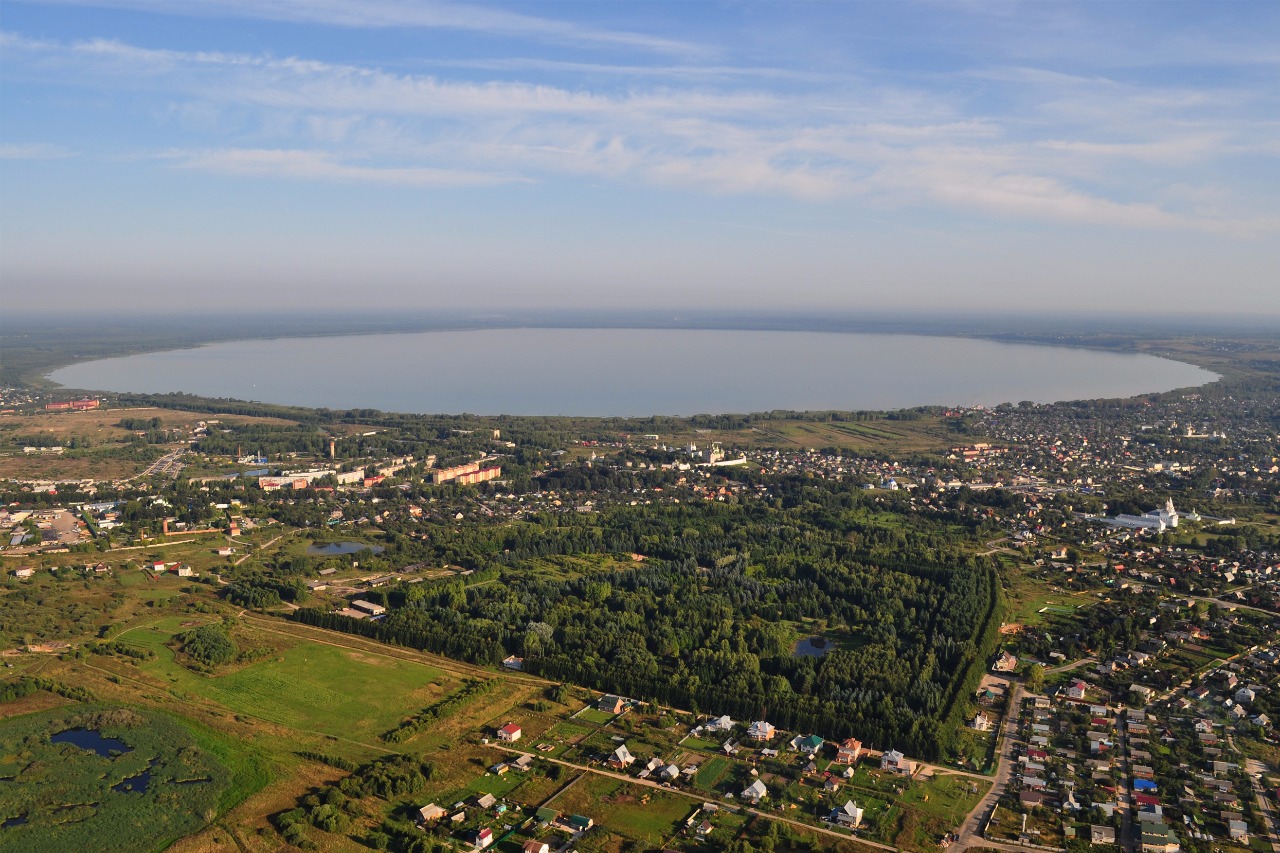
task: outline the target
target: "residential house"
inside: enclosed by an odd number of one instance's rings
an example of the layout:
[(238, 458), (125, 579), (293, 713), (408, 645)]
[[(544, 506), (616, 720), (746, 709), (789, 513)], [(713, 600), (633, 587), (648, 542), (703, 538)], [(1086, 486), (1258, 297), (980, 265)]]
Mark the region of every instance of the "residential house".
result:
[(845, 765), (851, 765), (856, 763), (862, 752), (862, 742), (853, 738), (849, 738), (841, 743), (838, 748), (835, 759), (835, 763)]
[(761, 780), (757, 779), (741, 793), (741, 799), (746, 800), (754, 804), (767, 797), (767, 789)]
[(727, 714), (714, 720), (708, 721), (703, 727), (709, 732), (726, 733), (732, 730), (734, 722)]
[(424, 823), (436, 821), (444, 817), (448, 814), (447, 810), (433, 803), (423, 807), (418, 810), (418, 818), (419, 822)]
[(1091, 825), (1090, 830), (1090, 840), (1091, 844), (1095, 844), (1116, 845), (1116, 832), (1114, 828), (1110, 826), (1098, 825)]
[(771, 724), (765, 721), (757, 721), (752, 723), (747, 732), (747, 736), (758, 741), (767, 741), (772, 740), (776, 733), (775, 727)]
[(597, 708), (602, 711), (613, 714), (621, 714), (626, 708), (626, 700), (621, 697), (613, 695), (603, 695), (597, 703)]
[(509, 742), (514, 742), (520, 739), (522, 735), (522, 728), (513, 723), (508, 723), (497, 730), (497, 736), (500, 741)]
[(1141, 824), (1142, 853), (1178, 853), (1180, 846), (1171, 828), (1162, 822), (1144, 820)]
[(1006, 650), (1002, 650), (992, 667), (992, 671), (1005, 673), (1014, 671), (1017, 668), (1018, 658), (1010, 653)]
[(807, 755), (812, 755), (818, 752), (824, 744), (824, 740), (819, 735), (812, 735), (804, 737), (797, 735), (790, 743), (791, 748)]
[(863, 817), (864, 810), (858, 806), (854, 801), (850, 800), (840, 807), (834, 810), (830, 817), (831, 821), (839, 825), (857, 829), (860, 824)]
[(906, 775), (911, 775), (914, 771), (914, 763), (905, 757), (901, 752), (892, 749), (884, 752), (881, 756), (881, 769)]
[(611, 755), (606, 762), (607, 766), (616, 769), (625, 769), (631, 765), (635, 760), (634, 756), (630, 753), (625, 745), (619, 746)]
[(531, 839), (525, 841), (522, 847), (523, 853), (550, 853), (550, 846), (547, 842)]

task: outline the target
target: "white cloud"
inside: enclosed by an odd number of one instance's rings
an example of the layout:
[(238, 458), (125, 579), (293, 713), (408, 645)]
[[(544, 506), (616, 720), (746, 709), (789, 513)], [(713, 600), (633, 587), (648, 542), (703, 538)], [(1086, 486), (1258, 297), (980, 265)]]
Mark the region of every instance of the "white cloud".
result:
[(983, 72), (980, 78), (1010, 86), (1009, 97), (1040, 102), (1029, 112), (978, 111), (939, 85), (854, 86), (837, 80), (796, 94), (753, 87), (666, 84), (604, 91), (513, 80), (468, 81), (293, 57), (150, 49), (106, 39), (63, 45), (4, 34), (0, 40), (11, 65), (68, 85), (95, 86), (111, 93), (154, 92), (172, 99), (166, 114), (185, 127), (216, 124), (223, 112), (237, 111), (236, 124), (223, 134), (231, 142), (173, 155), (179, 166), (228, 174), (425, 187), (482, 185), (556, 176), (591, 177), (718, 193), (748, 193), (816, 200), (867, 197), (885, 205), (938, 205), (999, 216), (1144, 229), (1185, 229), (1228, 234), (1259, 234), (1276, 230), (1275, 219), (1235, 204), (1193, 205), (1132, 179), (1133, 166), (1165, 170), (1211, 163), (1242, 149), (1268, 153), (1248, 119), (1220, 120), (1222, 106), (1195, 89), (1121, 84), (1109, 79), (1021, 68)]
[(202, 17), (231, 17), (365, 29), (402, 28), (452, 29), (503, 36), (518, 36), (558, 43), (632, 49), (669, 54), (706, 54), (708, 49), (684, 41), (639, 33), (597, 28), (565, 21), (522, 14), (472, 3), (464, 4), (437, 1), (419, 2), (412, 0), (197, 0), (52, 0), (59, 5), (93, 6), (137, 10), (170, 15)]
[(257, 149), (219, 149), (194, 152), (172, 151), (163, 156), (183, 168), (247, 177), (278, 177), (309, 180), (373, 183), (413, 187), (453, 187), (488, 186), (522, 180), (514, 177), (458, 170), (417, 166), (409, 167), (372, 166), (340, 161), (327, 152), (307, 150)]
[(62, 146), (49, 143), (19, 143), (15, 144), (0, 144), (0, 159), (7, 160), (53, 160), (62, 159), (74, 156), (74, 152)]

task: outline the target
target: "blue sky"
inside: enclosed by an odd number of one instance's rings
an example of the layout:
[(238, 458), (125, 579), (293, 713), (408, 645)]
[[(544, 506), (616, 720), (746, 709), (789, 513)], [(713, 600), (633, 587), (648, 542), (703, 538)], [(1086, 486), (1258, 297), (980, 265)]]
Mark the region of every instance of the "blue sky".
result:
[(101, 0), (97, 2), (0, 3), (0, 297), (14, 311), (58, 307), (170, 310), (205, 306), (321, 309), (613, 307), (833, 310), (983, 310), (1183, 313), (1280, 312), (1280, 3), (1268, 2), (701, 2), (438, 3), (404, 0)]

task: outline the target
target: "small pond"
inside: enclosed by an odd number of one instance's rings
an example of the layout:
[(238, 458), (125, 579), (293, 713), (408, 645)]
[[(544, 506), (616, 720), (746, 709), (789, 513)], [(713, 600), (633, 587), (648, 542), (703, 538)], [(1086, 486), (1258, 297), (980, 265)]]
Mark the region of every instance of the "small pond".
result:
[(800, 657), (822, 657), (836, 647), (834, 643), (822, 637), (809, 637), (797, 642), (793, 650), (793, 656)]
[(355, 554), (366, 549), (377, 555), (385, 550), (382, 546), (370, 545), (365, 543), (344, 541), (326, 544), (312, 543), (305, 552), (309, 555), (334, 556)]
[(8, 828), (21, 825), (28, 822), (28, 816), (22, 815), (7, 819), (0, 823), (0, 828)]
[(151, 769), (156, 763), (154, 758), (148, 765), (146, 769), (134, 776), (128, 777), (124, 779), (119, 783), (112, 786), (112, 790), (121, 793), (145, 793), (148, 787), (151, 777)]
[(131, 747), (121, 740), (104, 736), (93, 730), (79, 728), (66, 730), (51, 736), (50, 741), (55, 744), (64, 743), (69, 743), (86, 750), (94, 752), (100, 756), (109, 758), (116, 754), (123, 754), (133, 751)]

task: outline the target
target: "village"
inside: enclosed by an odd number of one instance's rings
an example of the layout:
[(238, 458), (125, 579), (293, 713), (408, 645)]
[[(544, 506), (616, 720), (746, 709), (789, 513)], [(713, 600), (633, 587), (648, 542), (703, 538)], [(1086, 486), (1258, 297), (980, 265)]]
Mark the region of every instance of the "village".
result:
[[(474, 849), (570, 851), (610, 848), (616, 838), (642, 839), (652, 849), (715, 850), (759, 834), (769, 821), (825, 843), (919, 850), (981, 846), (1076, 850), (1102, 845), (1158, 853), (1265, 848), (1277, 785), (1277, 615), (1280, 611), (1280, 532), (1270, 507), (1280, 489), (1274, 437), (1264, 420), (1191, 393), (1137, 409), (1092, 411), (1087, 430), (1071, 405), (953, 409), (930, 414), (938, 425), (964, 426), (963, 439), (936, 436), (931, 450), (889, 454), (821, 444), (837, 435), (829, 425), (787, 426), (815, 442), (806, 448), (785, 433), (696, 426), (677, 436), (635, 432), (610, 437), (533, 439), (506, 426), (439, 429), (428, 439), (410, 441), (391, 427), (360, 425), (322, 432), (249, 420), (84, 407), (50, 410), (39, 395), (26, 402), (54, 431), (46, 441), (11, 447), (14, 466), (45, 454), (78, 465), (81, 423), (124, 442), (140, 460), (106, 478), (10, 478), (0, 519), (6, 588), (27, 598), (82, 583), (84, 595), (125, 612), (129, 596), (212, 595), (243, 609), (286, 618), (302, 608), (356, 635), (375, 636), (390, 616), (424, 594), (462, 596), (496, 581), (517, 550), (549, 579), (627, 570), (655, 561), (640, 539), (620, 552), (539, 556), (536, 543), (509, 539), (497, 566), (481, 564), (461, 546), (478, 532), (535, 525), (573, 532), (621, 510), (787, 506), (810, 483), (897, 523), (964, 532), (963, 553), (999, 565), (1006, 599), (997, 644), (948, 754), (927, 762), (898, 744), (774, 725), (766, 707), (747, 717), (574, 688), (564, 703), (535, 698), (508, 707), (460, 736), (469, 756), (407, 814), (421, 836)], [(41, 615), (5, 625), (15, 649), (72, 656), (77, 649), (65, 625), (90, 627), (93, 610), (85, 607), (69, 623)], [(824, 655), (857, 642), (813, 620), (788, 626), (792, 657)], [(848, 433), (918, 436), (907, 421), (881, 420)], [(502, 677), (522, 677), (526, 662), (509, 648), (490, 660)]]

